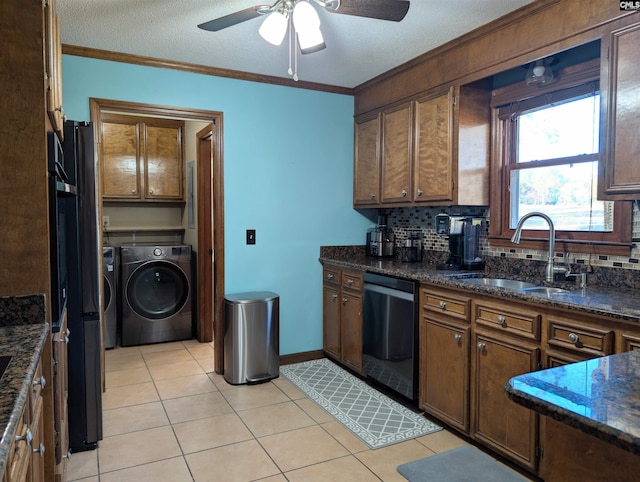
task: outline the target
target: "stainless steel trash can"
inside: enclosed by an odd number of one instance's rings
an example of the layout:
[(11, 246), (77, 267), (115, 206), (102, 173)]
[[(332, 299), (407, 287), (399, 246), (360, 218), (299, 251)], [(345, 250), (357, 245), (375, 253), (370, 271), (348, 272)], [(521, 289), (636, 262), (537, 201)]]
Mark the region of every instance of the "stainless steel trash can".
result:
[(224, 305), (224, 379), (231, 384), (247, 384), (264, 382), (279, 376), (279, 297), (275, 292), (251, 292), (226, 295)]

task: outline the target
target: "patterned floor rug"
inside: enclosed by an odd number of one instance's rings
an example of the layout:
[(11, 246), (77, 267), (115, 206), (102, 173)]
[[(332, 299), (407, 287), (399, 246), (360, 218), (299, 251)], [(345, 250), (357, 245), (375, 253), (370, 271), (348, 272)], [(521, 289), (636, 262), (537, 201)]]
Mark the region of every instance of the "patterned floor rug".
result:
[(321, 359), (282, 366), (279, 372), (294, 384), (371, 448), (375, 449), (431, 433), (442, 429), (442, 428), (379, 392), (348, 372), (327, 359)]

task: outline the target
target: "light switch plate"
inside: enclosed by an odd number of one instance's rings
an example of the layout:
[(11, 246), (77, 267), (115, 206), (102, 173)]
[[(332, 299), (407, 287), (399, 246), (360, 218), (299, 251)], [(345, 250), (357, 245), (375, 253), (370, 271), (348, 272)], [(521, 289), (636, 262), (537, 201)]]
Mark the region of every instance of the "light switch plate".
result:
[(246, 244), (249, 245), (254, 245), (256, 242), (256, 238), (255, 240), (256, 233), (255, 229), (247, 229), (246, 234)]

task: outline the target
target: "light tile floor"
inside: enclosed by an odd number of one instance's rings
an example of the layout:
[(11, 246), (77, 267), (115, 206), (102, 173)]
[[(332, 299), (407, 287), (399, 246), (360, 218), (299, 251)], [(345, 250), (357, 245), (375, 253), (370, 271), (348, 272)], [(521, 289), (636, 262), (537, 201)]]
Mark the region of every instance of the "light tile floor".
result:
[(190, 339), (186, 341), (136, 347), (117, 348), (106, 352), (106, 391), (103, 396), (103, 423), (104, 437), (97, 450), (73, 454), (68, 465), (67, 480), (90, 482), (207, 482), (263, 481), (267, 482), (362, 481), (407, 481), (395, 471), (399, 464), (442, 452), (467, 442), (446, 430), (375, 450), (369, 448), (283, 377), (255, 386), (232, 386), (220, 375), (213, 373), (213, 347)]

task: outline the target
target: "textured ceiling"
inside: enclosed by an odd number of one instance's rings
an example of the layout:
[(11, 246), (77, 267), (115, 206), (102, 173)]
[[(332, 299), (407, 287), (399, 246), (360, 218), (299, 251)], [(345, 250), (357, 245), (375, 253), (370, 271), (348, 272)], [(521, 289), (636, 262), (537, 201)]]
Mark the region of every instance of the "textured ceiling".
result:
[[(62, 44), (92, 48), (272, 76), (287, 78), (288, 60), (287, 41), (277, 48), (262, 39), (257, 32), (262, 20), (258, 18), (215, 32), (202, 31), (197, 25), (212, 19), (259, 4), (262, 0), (57, 0), (57, 9), (61, 19)], [(317, 7), (327, 48), (316, 53), (298, 56), (298, 75), (300, 80), (351, 88), (531, 2), (531, 0), (412, 0), (407, 16), (400, 23), (329, 13)]]

